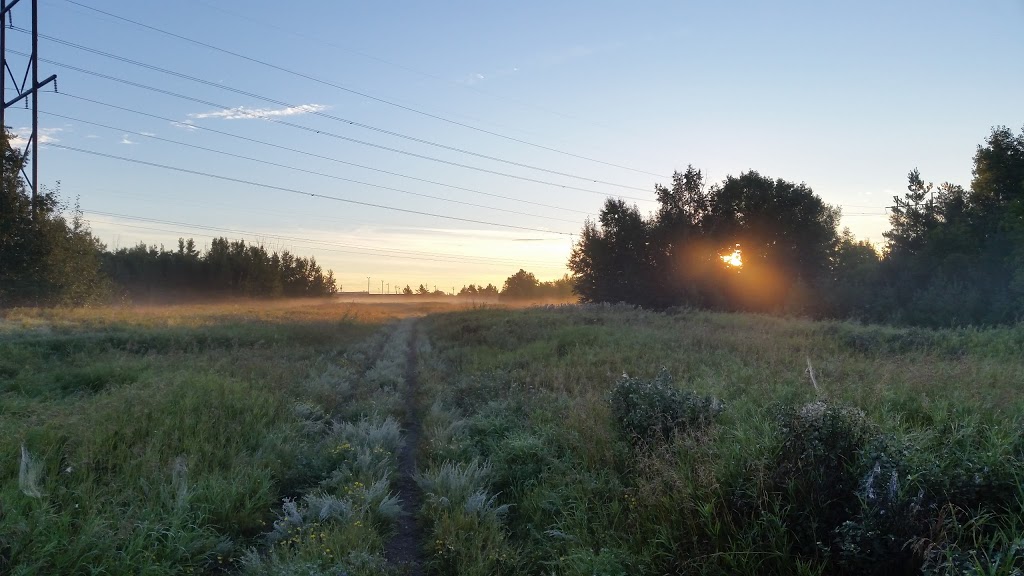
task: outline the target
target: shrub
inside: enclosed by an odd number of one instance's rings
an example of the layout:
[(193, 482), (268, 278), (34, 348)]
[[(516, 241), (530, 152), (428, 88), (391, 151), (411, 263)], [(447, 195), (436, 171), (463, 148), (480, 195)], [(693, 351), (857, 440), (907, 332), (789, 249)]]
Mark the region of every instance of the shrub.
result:
[(704, 426), (714, 420), (724, 409), (723, 403), (716, 398), (678, 389), (673, 384), (671, 375), (663, 369), (653, 381), (630, 377), (625, 374), (613, 385), (610, 402), (613, 416), (625, 432), (636, 440), (647, 442), (657, 439), (666, 440), (674, 434), (681, 433)]
[(788, 510), (786, 520), (796, 539), (797, 548), (803, 553), (817, 553), (824, 542), (828, 542), (834, 529), (854, 516), (859, 504), (857, 493), (860, 482), (857, 465), (872, 435), (871, 428), (860, 410), (818, 400), (800, 407), (784, 409), (778, 417), (781, 442), (774, 461), (771, 480), (774, 490), (783, 500), (783, 507)]
[(848, 574), (916, 574), (920, 567), (920, 556), (909, 543), (927, 533), (929, 517), (932, 511), (920, 476), (908, 472), (906, 447), (897, 446), (890, 441), (875, 438), (863, 452), (861, 470), (866, 469), (856, 493), (860, 504), (854, 516), (837, 527), (834, 540), (837, 562)]

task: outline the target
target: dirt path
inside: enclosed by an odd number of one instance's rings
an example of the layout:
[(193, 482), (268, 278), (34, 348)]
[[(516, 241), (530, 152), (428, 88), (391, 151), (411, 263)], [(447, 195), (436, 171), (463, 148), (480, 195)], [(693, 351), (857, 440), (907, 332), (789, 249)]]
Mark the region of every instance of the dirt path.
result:
[(417, 373), (417, 326), (413, 324), (408, 344), (405, 395), (405, 414), (403, 425), (405, 434), (404, 445), (399, 454), (398, 465), (399, 476), (397, 482), (398, 494), (402, 503), (403, 511), (398, 521), (396, 533), (387, 544), (386, 553), (389, 562), (402, 568), (404, 573), (410, 576), (422, 576), (422, 534), (415, 514), (421, 507), (422, 495), (414, 479), (416, 468), (416, 451), (420, 441), (421, 423), (417, 407), (418, 380)]

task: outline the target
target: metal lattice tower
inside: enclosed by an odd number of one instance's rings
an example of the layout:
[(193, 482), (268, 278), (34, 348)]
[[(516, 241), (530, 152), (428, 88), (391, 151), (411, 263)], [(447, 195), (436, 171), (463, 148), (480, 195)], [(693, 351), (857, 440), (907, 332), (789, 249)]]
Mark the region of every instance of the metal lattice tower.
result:
[[(3, 103), (0, 113), (0, 128), (7, 129), (5, 114), (6, 109), (26, 99), (31, 95), (32, 127), (23, 154), (28, 154), (31, 165), (31, 175), (22, 167), (22, 174), (31, 190), (32, 209), (33, 219), (36, 215), (39, 178), (38, 151), (39, 138), (38, 113), (38, 95), (41, 88), (52, 82), (56, 91), (56, 75), (51, 75), (40, 83), (38, 64), (38, 0), (31, 0), (31, 53), (20, 83), (9, 64), (7, 57), (6, 32), (8, 27), (13, 25), (11, 10), (22, 0), (0, 0), (0, 56), (2, 56), (2, 69), (0, 69), (0, 97)], [(9, 77), (17, 94), (11, 100), (6, 99), (7, 78)], [(8, 169), (0, 164), (3, 171)], [(31, 84), (27, 84), (31, 75)]]

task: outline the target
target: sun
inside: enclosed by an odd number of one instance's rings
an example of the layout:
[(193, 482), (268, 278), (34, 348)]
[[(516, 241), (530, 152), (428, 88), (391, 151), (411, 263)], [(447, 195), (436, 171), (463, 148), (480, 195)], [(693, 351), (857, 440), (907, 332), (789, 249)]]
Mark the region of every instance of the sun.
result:
[(723, 262), (732, 267), (739, 268), (743, 266), (741, 251), (738, 243), (735, 249), (731, 253), (719, 256)]

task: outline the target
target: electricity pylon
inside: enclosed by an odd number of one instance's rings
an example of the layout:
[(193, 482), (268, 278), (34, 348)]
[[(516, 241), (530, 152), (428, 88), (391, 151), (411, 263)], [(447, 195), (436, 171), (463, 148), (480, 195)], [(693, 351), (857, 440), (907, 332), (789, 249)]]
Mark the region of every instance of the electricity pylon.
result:
[[(10, 67), (7, 57), (6, 32), (8, 26), (13, 26), (11, 11), (21, 0), (0, 0), (0, 55), (2, 59), (2, 68), (0, 68), (0, 100), (3, 104), (0, 110), (0, 129), (7, 129), (5, 114), (6, 109), (24, 100), (31, 96), (32, 122), (31, 134), (27, 140), (23, 155), (28, 154), (31, 165), (31, 176), (26, 172), (23, 164), (21, 171), (31, 190), (31, 204), (33, 220), (36, 218), (39, 177), (38, 152), (39, 137), (38, 114), (38, 96), (40, 89), (53, 81), (55, 92), (57, 75), (51, 75), (40, 83), (38, 64), (38, 0), (31, 0), (31, 53), (20, 83)], [(9, 76), (17, 94), (10, 100), (6, 99), (6, 80)], [(5, 172), (8, 168), (2, 165), (5, 159), (0, 159), (0, 168)], [(31, 75), (31, 85), (26, 85)]]

